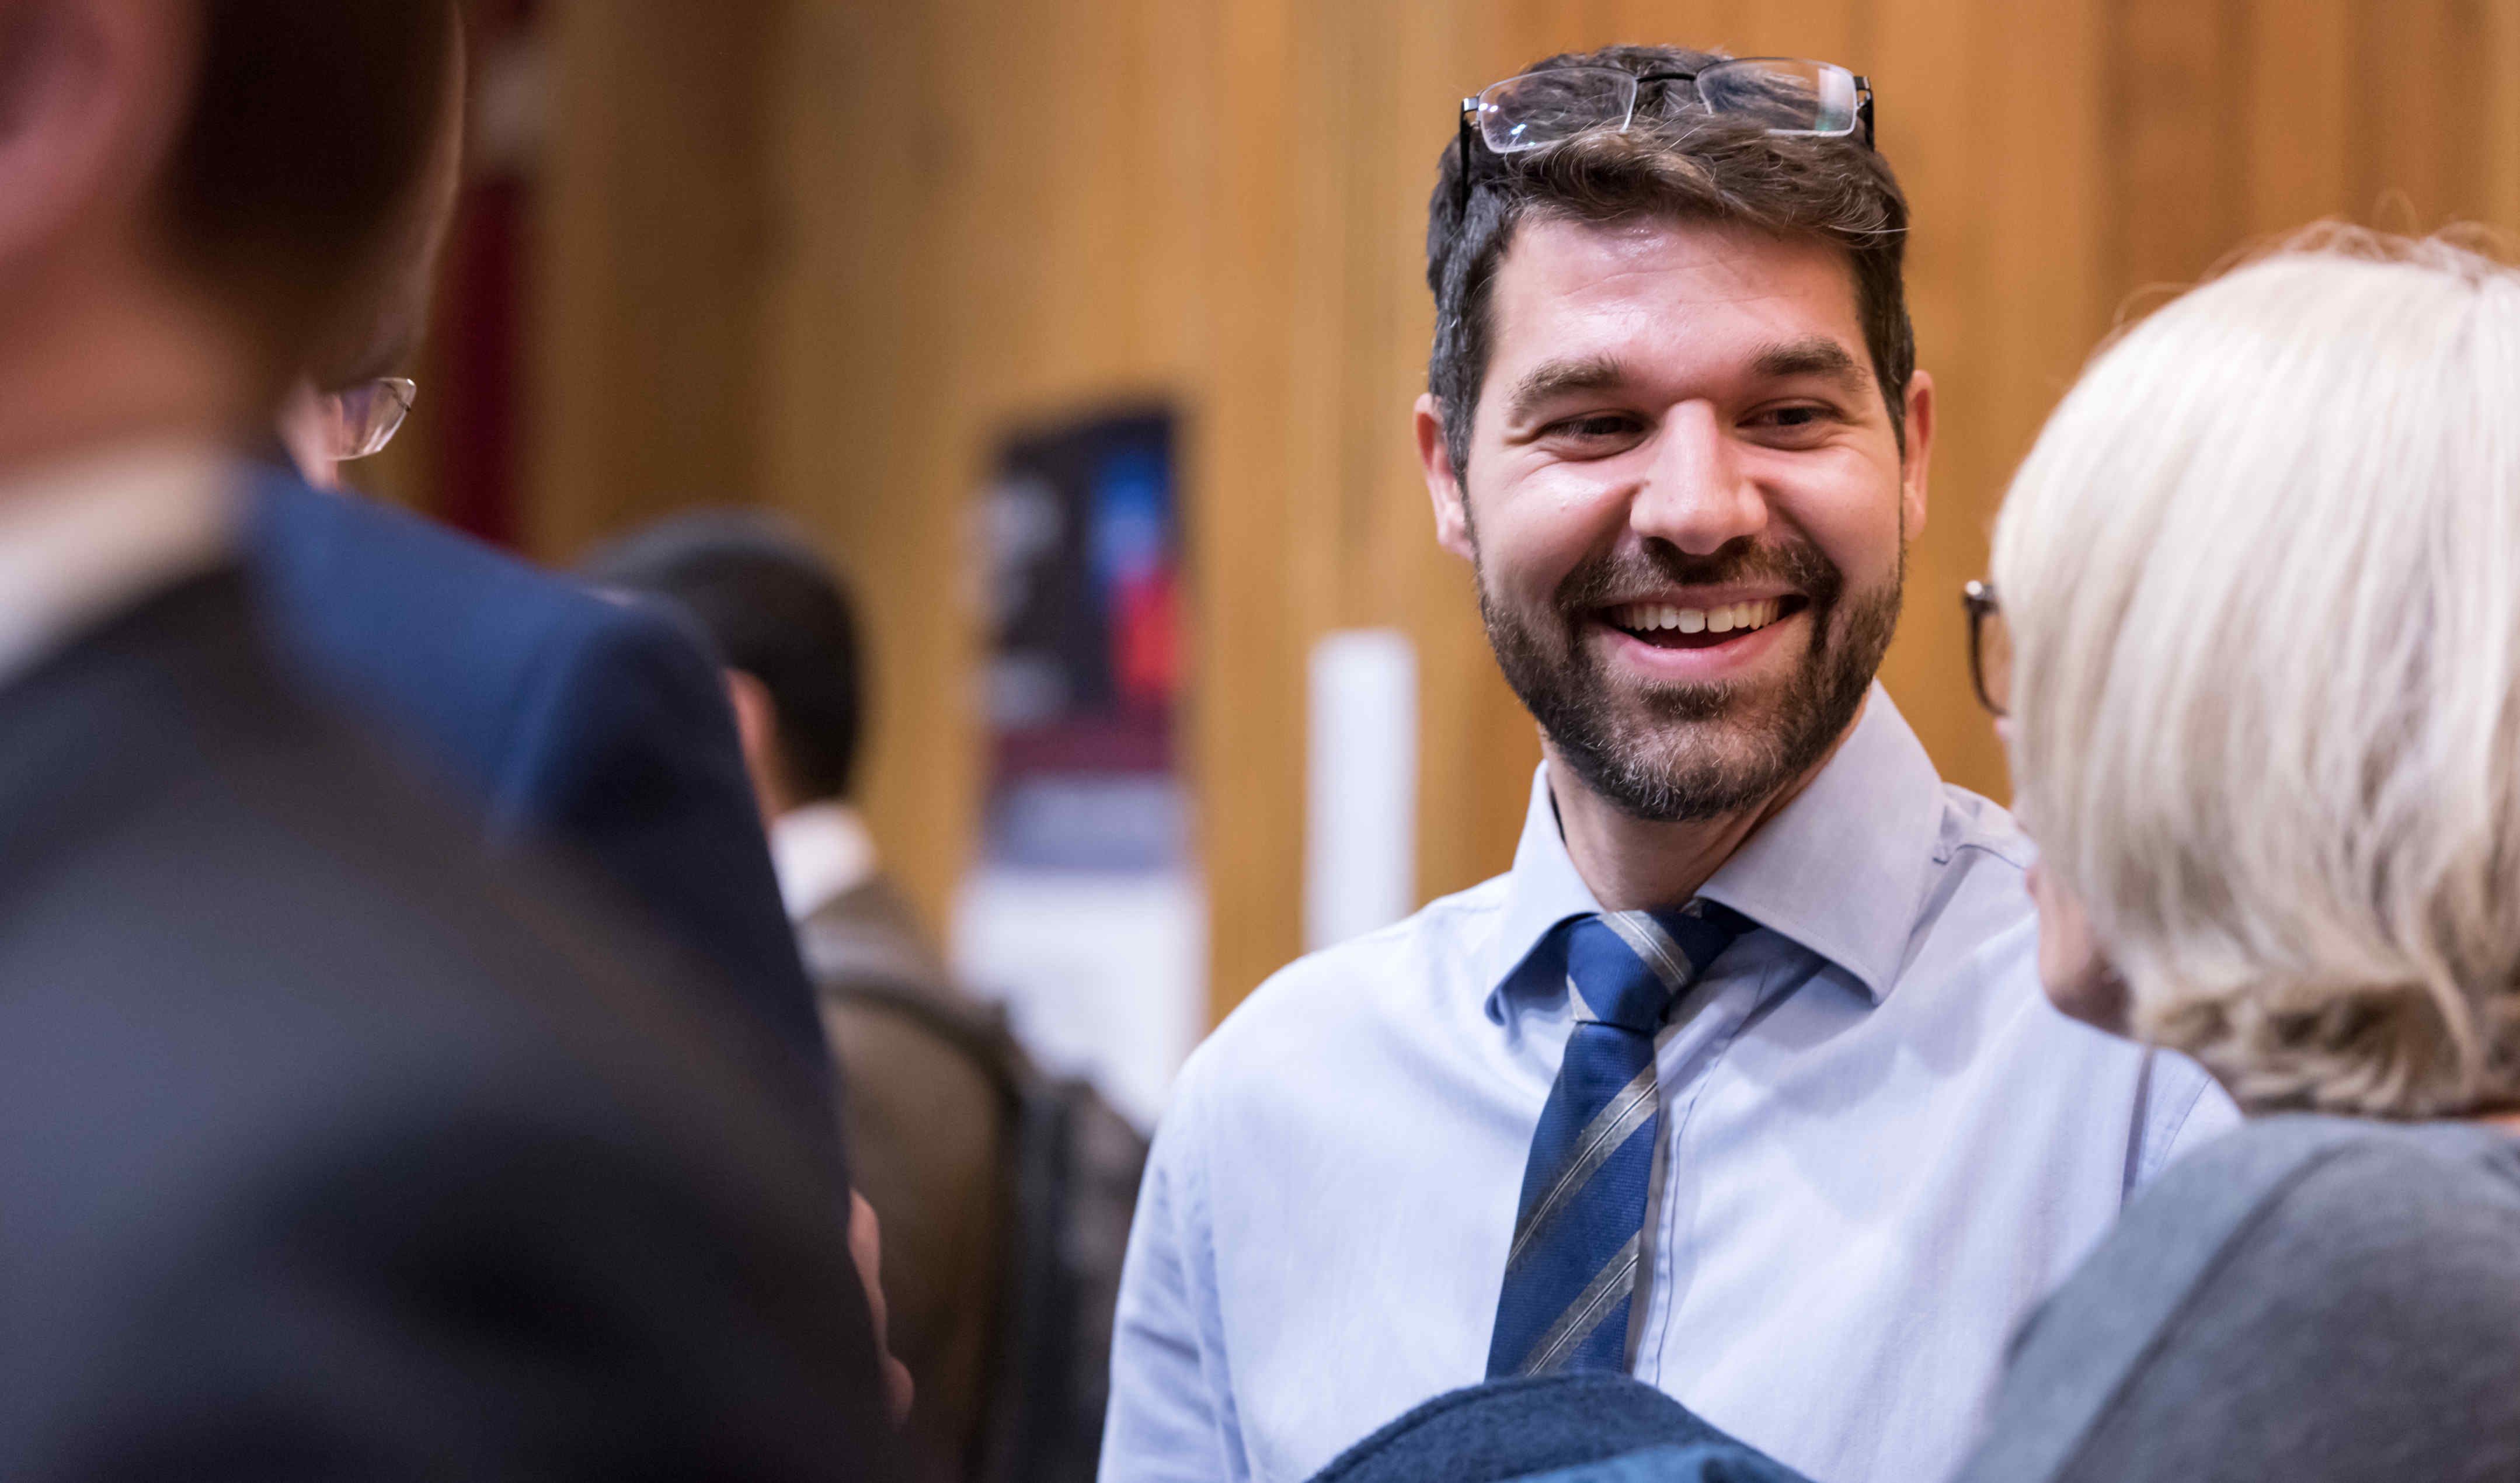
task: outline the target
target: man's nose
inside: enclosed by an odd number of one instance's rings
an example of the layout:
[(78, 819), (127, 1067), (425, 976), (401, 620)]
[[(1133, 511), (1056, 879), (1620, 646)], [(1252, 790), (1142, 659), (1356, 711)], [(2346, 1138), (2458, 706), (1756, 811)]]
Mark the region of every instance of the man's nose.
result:
[(1730, 542), (1762, 532), (1768, 520), (1767, 500), (1747, 476), (1728, 428), (1711, 404), (1690, 401), (1676, 408), (1663, 420), (1652, 464), (1631, 506), (1630, 524), (1642, 536), (1662, 539), (1690, 556), (1711, 556)]

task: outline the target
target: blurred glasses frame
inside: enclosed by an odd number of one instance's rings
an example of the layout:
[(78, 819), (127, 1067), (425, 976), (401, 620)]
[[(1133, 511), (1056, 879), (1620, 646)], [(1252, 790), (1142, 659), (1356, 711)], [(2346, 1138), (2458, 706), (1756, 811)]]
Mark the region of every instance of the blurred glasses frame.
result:
[[(1472, 144), (1474, 137), (1498, 157), (1536, 150), (1602, 128), (1624, 133), (1634, 121), (1637, 106), (1646, 85), (1694, 81), (1700, 103), (1712, 113), (1744, 112), (1716, 86), (1725, 77), (1772, 76), (1789, 79), (1805, 68), (1815, 77), (1844, 77), (1856, 105), (1845, 128), (1771, 128), (1770, 133), (1813, 137), (1842, 137), (1860, 131), (1867, 150), (1874, 149), (1874, 103), (1868, 78), (1832, 64), (1781, 57), (1729, 59), (1701, 69), (1633, 73), (1622, 68), (1583, 67), (1537, 69), (1501, 80), (1462, 100), (1459, 122), (1458, 217), (1465, 223), (1472, 187)], [(1600, 100), (1617, 106), (1561, 132), (1514, 133), (1501, 142), (1490, 131), (1502, 118), (1501, 102), (1515, 85), (1539, 78), (1578, 74), (1596, 75), (1610, 84)]]
[(321, 401), (330, 414), (334, 459), (343, 462), (374, 456), (389, 444), (404, 423), (417, 397), (417, 384), (402, 377), (380, 377), (322, 394)]
[(2011, 647), (2001, 607), (1991, 583), (1974, 579), (1963, 586), (1962, 603), (1968, 621), (1968, 647), (1971, 677), (1977, 699), (1995, 718), (2007, 718), (2011, 673)]

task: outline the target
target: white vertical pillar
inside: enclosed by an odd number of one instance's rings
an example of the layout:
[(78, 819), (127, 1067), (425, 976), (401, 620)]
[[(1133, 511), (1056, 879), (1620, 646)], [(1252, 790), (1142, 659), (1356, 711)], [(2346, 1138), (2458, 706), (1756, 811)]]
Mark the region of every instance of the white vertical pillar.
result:
[(1311, 653), (1305, 876), (1305, 938), (1308, 950), (1329, 945), (1396, 921), (1414, 910), (1418, 741), (1418, 676), (1413, 645), (1398, 629), (1348, 630), (1324, 637)]

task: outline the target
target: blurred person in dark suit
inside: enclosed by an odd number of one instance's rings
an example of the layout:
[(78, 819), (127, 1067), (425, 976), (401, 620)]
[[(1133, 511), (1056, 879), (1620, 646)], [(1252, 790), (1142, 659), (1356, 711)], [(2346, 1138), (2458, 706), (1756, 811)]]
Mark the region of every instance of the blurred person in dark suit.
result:
[(427, 156), (454, 38), (451, 7), (377, 0), (0, 0), (0, 1186), (9, 1190), (0, 1381), (0, 1474), (11, 1478), (885, 1476), (890, 1470), (867, 1298), (850, 1264), (817, 1089), (758, 1022), (662, 971), (631, 973), (641, 923), (605, 918), (569, 879), (520, 859), (494, 859), (273, 662), (244, 559), (251, 501), (278, 478), (245, 466), (285, 387), (354, 301)]
[(461, 65), (449, 69), (427, 164), (397, 207), (382, 261), (333, 334), (318, 341), (280, 417), (280, 436), (306, 482), (273, 480), (257, 494), (248, 540), (282, 652), (302, 676), (375, 722), (417, 762), (476, 802), (497, 849), (557, 848), (591, 868), (661, 927), (665, 939), (727, 982), (815, 1077), (830, 1066), (812, 996), (784, 919), (733, 726), (714, 672), (686, 634), (652, 614), (625, 610), (470, 538), (342, 489), (338, 464), (381, 447), (409, 405), (412, 383), (393, 378), (413, 357), (425, 329), (435, 259), (453, 214), (461, 169), (463, 88)]
[(858, 623), (838, 576), (799, 538), (763, 517), (701, 511), (665, 519), (589, 557), (580, 573), (606, 590), (665, 601), (696, 621), (717, 651), (784, 897), (842, 1068), (843, 1105), (855, 1182), (884, 1222), (889, 1343), (920, 1382), (910, 1429), (934, 1477), (971, 1476), (987, 1405), (1009, 1202), (1003, 1064), (1013, 1054), (992, 1011), (961, 993), (909, 904), (880, 871), (875, 840), (851, 803), (865, 712)]

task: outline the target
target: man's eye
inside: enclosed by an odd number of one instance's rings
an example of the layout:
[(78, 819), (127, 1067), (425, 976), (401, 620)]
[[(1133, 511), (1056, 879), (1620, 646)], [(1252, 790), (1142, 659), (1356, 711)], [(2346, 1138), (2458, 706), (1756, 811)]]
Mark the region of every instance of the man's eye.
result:
[(1613, 438), (1629, 434), (1636, 428), (1634, 420), (1624, 415), (1602, 414), (1567, 420), (1554, 426), (1550, 431), (1558, 435), (1581, 439), (1597, 439)]
[(1763, 410), (1749, 419), (1748, 429), (1780, 438), (1799, 439), (1813, 437), (1842, 421), (1831, 408), (1817, 404), (1797, 404)]

